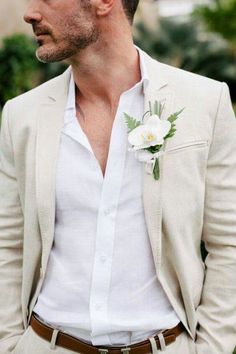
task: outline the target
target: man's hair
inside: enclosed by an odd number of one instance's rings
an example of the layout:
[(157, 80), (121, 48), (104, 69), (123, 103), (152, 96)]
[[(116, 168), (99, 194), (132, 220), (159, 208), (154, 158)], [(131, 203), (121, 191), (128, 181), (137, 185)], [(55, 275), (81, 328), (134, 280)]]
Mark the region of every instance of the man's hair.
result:
[(122, 2), (126, 16), (127, 16), (131, 24), (133, 23), (133, 19), (139, 3), (139, 0), (122, 0)]

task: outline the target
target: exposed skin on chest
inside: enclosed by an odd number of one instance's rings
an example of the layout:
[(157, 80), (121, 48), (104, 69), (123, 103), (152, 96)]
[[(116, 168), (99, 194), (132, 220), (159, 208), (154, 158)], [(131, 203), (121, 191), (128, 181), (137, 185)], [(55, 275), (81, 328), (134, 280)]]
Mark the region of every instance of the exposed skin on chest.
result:
[(105, 175), (110, 143), (111, 135), (115, 115), (116, 107), (112, 114), (108, 107), (99, 108), (88, 104), (83, 104), (83, 106), (80, 105), (81, 110), (77, 110), (77, 119), (83, 131), (86, 135), (96, 158), (100, 166), (103, 176)]

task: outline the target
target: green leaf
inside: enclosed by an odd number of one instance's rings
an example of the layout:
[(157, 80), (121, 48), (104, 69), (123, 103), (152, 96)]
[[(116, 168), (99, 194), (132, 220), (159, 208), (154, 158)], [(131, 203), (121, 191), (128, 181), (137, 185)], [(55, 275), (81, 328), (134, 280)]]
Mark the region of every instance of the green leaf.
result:
[(177, 130), (178, 129), (176, 129), (172, 126), (169, 132), (164, 138), (165, 139), (169, 138), (173, 136)]
[(164, 109), (165, 104), (161, 104), (159, 101), (159, 106), (158, 115), (160, 118)]
[(160, 118), (164, 109), (164, 104), (160, 103), (162, 102), (156, 101), (155, 100), (153, 107), (153, 114), (155, 114), (159, 116)]
[(149, 107), (150, 115), (154, 114), (152, 112), (152, 106), (150, 100), (149, 102)]
[(172, 123), (174, 122), (183, 111), (185, 108), (181, 109), (181, 110), (170, 115), (167, 120)]
[(163, 145), (155, 145), (157, 146), (152, 146), (145, 149), (146, 150), (152, 153), (156, 153), (156, 152), (160, 151), (160, 150), (162, 146)]
[(154, 106), (154, 114), (158, 115), (158, 103), (159, 102), (155, 101)]
[(125, 117), (125, 120), (128, 127), (128, 132), (130, 132), (136, 128), (140, 125), (141, 125), (141, 122), (136, 120), (136, 119), (130, 116), (126, 113), (124, 113)]
[(171, 137), (175, 135), (175, 133), (169, 133), (164, 139), (170, 138)]

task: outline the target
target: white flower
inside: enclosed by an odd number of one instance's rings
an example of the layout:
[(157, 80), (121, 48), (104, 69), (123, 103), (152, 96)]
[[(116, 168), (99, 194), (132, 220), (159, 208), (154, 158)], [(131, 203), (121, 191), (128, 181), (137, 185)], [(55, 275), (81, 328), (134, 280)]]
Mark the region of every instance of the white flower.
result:
[[(162, 145), (164, 142), (164, 137), (167, 135), (171, 128), (171, 123), (166, 120), (162, 120), (156, 115), (151, 115), (143, 124), (134, 129), (129, 133), (128, 138), (129, 143), (133, 146), (133, 150), (138, 150), (158, 145)], [(146, 156), (143, 160), (146, 161)]]
[(158, 180), (160, 178), (160, 174), (159, 157), (165, 154), (165, 150), (161, 149), (165, 139), (173, 137), (176, 131), (174, 122), (178, 117), (182, 113), (183, 109), (170, 115), (167, 120), (161, 120), (160, 118), (164, 108), (164, 106), (161, 102), (155, 101), (153, 105), (150, 101), (149, 104), (149, 111), (144, 114), (145, 117), (148, 112), (150, 116), (144, 123), (140, 124), (140, 122), (133, 117), (128, 114), (124, 112), (126, 123), (128, 127), (129, 132), (128, 136), (128, 140), (131, 146), (127, 149), (134, 152), (136, 157), (140, 162), (144, 162), (146, 165), (146, 170), (148, 174), (153, 174), (155, 180)]

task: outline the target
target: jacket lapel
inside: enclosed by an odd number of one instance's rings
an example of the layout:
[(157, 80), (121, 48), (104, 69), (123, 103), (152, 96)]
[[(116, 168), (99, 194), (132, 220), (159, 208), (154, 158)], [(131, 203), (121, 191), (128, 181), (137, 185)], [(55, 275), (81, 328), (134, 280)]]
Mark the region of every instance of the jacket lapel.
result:
[[(162, 199), (161, 190), (162, 179), (164, 178), (163, 171), (164, 166), (163, 164), (165, 156), (166, 155), (162, 155), (159, 159), (160, 175), (159, 179), (155, 181), (153, 174), (148, 173), (146, 170), (145, 163), (143, 165), (143, 196), (144, 210), (148, 232), (150, 240), (154, 261), (156, 269), (157, 275), (159, 275), (161, 260), (161, 252), (162, 230)], [(155, 100), (163, 102), (165, 104), (163, 113), (161, 119), (167, 119), (170, 115), (173, 102), (173, 93), (166, 88), (161, 90), (153, 90), (146, 93), (145, 98), (145, 113), (148, 109), (148, 101), (154, 102)], [(167, 140), (164, 143), (163, 148), (165, 151)]]
[[(161, 262), (161, 258), (162, 226), (162, 201), (161, 186), (163, 178), (164, 164), (165, 155), (163, 155), (159, 158), (160, 176), (159, 180), (155, 180), (152, 174), (149, 174), (146, 170), (145, 163), (143, 163), (143, 196), (144, 210), (148, 233), (152, 250), (157, 276), (159, 275)], [(146, 63), (150, 79), (150, 83), (145, 92), (145, 112), (149, 111), (149, 100), (153, 103), (157, 100), (164, 104), (164, 110), (161, 119), (167, 119), (173, 111), (173, 107), (174, 93), (168, 84), (168, 80), (164, 76), (160, 62), (159, 65), (148, 56), (146, 56)], [(164, 151), (168, 142), (168, 138), (164, 143), (163, 147)]]
[[(166, 281), (163, 271), (163, 266), (161, 269), (162, 259), (162, 226), (163, 222), (162, 205), (163, 198), (165, 197), (162, 193), (162, 183), (165, 177), (165, 155), (159, 156), (160, 178), (157, 180), (154, 179), (153, 175), (146, 172), (145, 164), (143, 164), (143, 196), (144, 210), (148, 232), (157, 276), (169, 300), (191, 337), (193, 337), (188, 325), (185, 311), (183, 309), (176, 300), (171, 291)], [(164, 103), (164, 110), (161, 119), (167, 119), (171, 113), (175, 112), (180, 107), (174, 108), (174, 101), (175, 95), (173, 90), (168, 83), (168, 79), (164, 77), (164, 72), (165, 68), (162, 64), (155, 62), (154, 67), (152, 59), (148, 56), (147, 60), (147, 64), (149, 71), (149, 77), (152, 78), (148, 87), (145, 93), (145, 112), (149, 111), (149, 101), (153, 102), (156, 100)], [(171, 139), (164, 140), (163, 150), (168, 150), (168, 144)], [(156, 81), (152, 79), (156, 77)]]
[(40, 104), (37, 126), (36, 169), (36, 192), (38, 216), (42, 240), (42, 263), (41, 265), (43, 273), (45, 273), (49, 253), (53, 242), (55, 219), (55, 190), (56, 166), (59, 148), (60, 136), (61, 130), (63, 126), (64, 112), (66, 104), (70, 73), (70, 69), (68, 69), (62, 76), (58, 78), (55, 87), (51, 87), (50, 91)]

